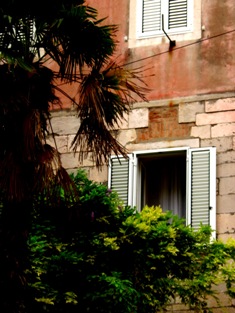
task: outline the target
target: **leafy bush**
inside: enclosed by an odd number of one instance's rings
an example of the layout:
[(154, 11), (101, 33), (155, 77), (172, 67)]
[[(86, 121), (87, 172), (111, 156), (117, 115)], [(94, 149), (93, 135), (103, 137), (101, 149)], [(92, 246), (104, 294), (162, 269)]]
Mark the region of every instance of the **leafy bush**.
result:
[(211, 228), (203, 227), (197, 232), (184, 225), (184, 222), (169, 212), (163, 213), (161, 207), (145, 207), (140, 213), (132, 208), (123, 206), (115, 192), (108, 190), (106, 186), (89, 181), (84, 173), (80, 171), (73, 177), (80, 197), (79, 203), (70, 206), (67, 213), (66, 207), (62, 205), (63, 209), (58, 208), (58, 212), (65, 210), (66, 214), (49, 213), (46, 209), (42, 211), (35, 221), (29, 244), (31, 249), (31, 285), (35, 295), (34, 312), (63, 312), (70, 313), (74, 312), (111, 313), (155, 313), (157, 309), (162, 309), (176, 297), (193, 309), (206, 310), (206, 297), (213, 293), (212, 286), (222, 281), (226, 281), (229, 294), (234, 296), (235, 271), (231, 262), (225, 267), (226, 262), (235, 258), (235, 244), (231, 241), (227, 244), (217, 241), (211, 242)]

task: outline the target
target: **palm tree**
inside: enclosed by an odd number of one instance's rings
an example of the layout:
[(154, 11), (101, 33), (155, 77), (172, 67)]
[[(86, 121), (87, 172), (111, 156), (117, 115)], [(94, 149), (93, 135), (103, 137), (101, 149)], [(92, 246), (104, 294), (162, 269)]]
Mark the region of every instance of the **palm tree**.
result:
[[(66, 0), (40, 1), (39, 6), (33, 2), (10, 0), (0, 5), (0, 84), (1, 88), (0, 99), (0, 168), (1, 210), (0, 233), (1, 269), (0, 278), (1, 294), (0, 307), (2, 312), (26, 312), (27, 286), (27, 277), (25, 271), (27, 267), (27, 238), (30, 225), (33, 197), (43, 192), (56, 199), (58, 186), (62, 186), (68, 196), (76, 196), (73, 192), (73, 186), (69, 176), (62, 166), (59, 152), (47, 143), (47, 132), (54, 132), (50, 128), (50, 110), (52, 105), (60, 103), (60, 95), (67, 96), (76, 107), (79, 120), (78, 130), (73, 143), (74, 150), (80, 146), (81, 158), (88, 152), (92, 153), (96, 165), (100, 166), (107, 161), (111, 153), (126, 155), (126, 151), (115, 139), (112, 132), (113, 128), (130, 108), (130, 105), (136, 96), (145, 100), (146, 87), (142, 85), (140, 70), (129, 70), (114, 61), (116, 25), (104, 25), (104, 20), (97, 19), (98, 13), (94, 8), (87, 6), (83, 0)], [(78, 84), (78, 98), (74, 99), (59, 87), (62, 82), (68, 84)], [(52, 62), (54, 66), (49, 66)]]

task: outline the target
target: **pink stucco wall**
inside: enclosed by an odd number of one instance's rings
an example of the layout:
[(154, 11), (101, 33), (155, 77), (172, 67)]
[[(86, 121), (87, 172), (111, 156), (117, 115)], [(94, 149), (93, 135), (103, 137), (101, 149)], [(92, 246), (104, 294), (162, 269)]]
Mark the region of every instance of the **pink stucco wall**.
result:
[[(149, 100), (202, 94), (233, 91), (235, 84), (235, 60), (234, 56), (235, 44), (235, 31), (229, 32), (235, 29), (235, 5), (234, 0), (228, 0), (224, 1), (218, 0), (202, 0), (202, 8), (201, 12), (202, 24), (205, 29), (201, 33), (201, 41), (194, 40), (188, 41), (176, 42), (176, 46), (170, 53), (168, 41), (159, 45), (137, 48), (128, 49), (128, 43), (123, 38), (128, 35), (129, 11), (129, 1), (125, 0), (89, 0), (88, 4), (98, 9), (99, 17), (107, 17), (106, 23), (115, 24), (119, 26), (119, 31), (117, 35), (118, 44), (117, 55), (120, 54), (125, 57), (126, 63), (133, 62), (132, 67), (145, 66), (150, 69), (144, 73), (146, 82), (151, 90), (148, 95)], [(227, 32), (229, 33), (217, 37), (213, 37)], [(174, 36), (170, 39), (174, 40)], [(137, 62), (142, 59), (145, 60)]]

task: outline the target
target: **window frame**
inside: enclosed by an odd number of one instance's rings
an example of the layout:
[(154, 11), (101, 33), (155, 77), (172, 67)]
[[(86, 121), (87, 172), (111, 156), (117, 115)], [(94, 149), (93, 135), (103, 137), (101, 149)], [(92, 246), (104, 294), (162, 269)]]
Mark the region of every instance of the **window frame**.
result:
[[(128, 193), (128, 202), (127, 204), (140, 210), (139, 202), (141, 203), (140, 177), (141, 177), (140, 169), (138, 159), (141, 156), (161, 153), (184, 152), (185, 150), (186, 156), (186, 225), (191, 225), (192, 223), (192, 180), (192, 157), (193, 153), (202, 153), (208, 151), (209, 155), (209, 187), (209, 209), (208, 207), (209, 221), (210, 225), (213, 230), (212, 238), (215, 238), (216, 224), (216, 148), (214, 147), (193, 148), (187, 147), (181, 147), (177, 148), (172, 148), (160, 149), (148, 150), (136, 151), (128, 155), (129, 161), (128, 189), (126, 192)], [(110, 162), (108, 173), (108, 187), (111, 188), (112, 187), (111, 183), (112, 177), (111, 178), (112, 166)], [(117, 156), (111, 156), (110, 161), (114, 158), (117, 158)]]
[[(168, 39), (163, 32), (159, 33), (153, 33), (146, 35), (141, 35), (140, 28), (142, 24), (141, 9), (141, 5), (143, 2), (143, 0), (130, 0), (129, 11), (129, 21), (128, 44), (128, 48), (135, 48), (140, 47), (157, 45), (165, 43), (168, 43)], [(190, 6), (189, 14), (191, 21), (190, 29), (186, 31), (178, 30), (177, 32), (173, 30), (169, 32), (171, 39), (176, 41), (176, 45), (178, 41), (196, 40), (200, 39), (202, 35), (201, 14), (202, 5), (201, 2), (203, 0), (190, 0)], [(164, 17), (164, 22), (166, 19)]]
[[(186, 155), (186, 206), (188, 202), (187, 199), (187, 187), (188, 183), (187, 178), (187, 167), (188, 154), (189, 148), (185, 147), (181, 147), (183, 148), (158, 149), (154, 150), (146, 150), (133, 152), (133, 162), (134, 166), (133, 173), (133, 191), (131, 196), (131, 194), (127, 197), (129, 198), (133, 197), (130, 203), (140, 211), (141, 210), (140, 206), (141, 200), (141, 189), (140, 191), (141, 186), (140, 182), (141, 180), (140, 165), (139, 167), (138, 161), (139, 157), (144, 155), (148, 155), (148, 156), (156, 154), (169, 154), (175, 152), (180, 152), (185, 151)], [(186, 207), (186, 211), (187, 213), (187, 209)]]

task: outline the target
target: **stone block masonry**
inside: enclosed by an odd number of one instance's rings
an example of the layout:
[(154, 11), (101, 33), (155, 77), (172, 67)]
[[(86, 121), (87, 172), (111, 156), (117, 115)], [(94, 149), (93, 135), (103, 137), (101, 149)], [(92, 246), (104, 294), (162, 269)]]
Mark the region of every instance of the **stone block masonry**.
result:
[[(227, 96), (224, 94), (215, 94), (176, 99), (172, 99), (173, 105), (169, 106), (169, 101), (162, 101), (160, 100), (148, 103), (138, 103), (134, 104), (133, 109), (116, 128), (116, 138), (130, 152), (134, 151), (162, 149), (185, 147), (197, 148), (204, 147), (216, 147), (216, 162), (217, 166), (216, 175), (217, 182), (216, 215), (216, 229), (218, 238), (224, 241), (230, 238), (235, 238), (235, 93)], [(102, 170), (98, 170), (93, 163), (89, 154), (82, 164), (79, 159), (79, 146), (75, 154), (70, 147), (79, 125), (79, 121), (73, 111), (66, 111), (64, 112), (52, 112), (52, 125), (57, 146), (60, 152), (63, 166), (70, 172), (75, 172), (79, 167), (85, 169), (90, 179), (98, 182), (107, 183), (108, 169), (104, 164)], [(211, 309), (213, 313), (235, 313), (235, 302), (228, 298), (224, 291), (223, 286), (218, 286), (220, 305), (214, 299), (209, 297), (207, 300), (207, 306)], [(173, 313), (196, 313), (176, 300), (166, 308), (166, 312)], [(52, 136), (48, 138), (50, 144), (55, 145)]]
[[(132, 111), (117, 125), (116, 130), (117, 140), (126, 147), (129, 152), (141, 150), (166, 149), (170, 148), (185, 147), (197, 148), (202, 147), (216, 147), (217, 154), (216, 158), (217, 166), (217, 233), (218, 237), (225, 240), (230, 237), (235, 237), (234, 225), (235, 201), (235, 93), (231, 94), (222, 93), (220, 94), (214, 94), (167, 100), (137, 103), (133, 105)], [(58, 149), (61, 154), (64, 167), (70, 172), (76, 171), (78, 167), (82, 167), (87, 171), (90, 178), (98, 182), (107, 182), (107, 166), (104, 166), (102, 171), (98, 171), (92, 161), (90, 156), (81, 163), (78, 157), (79, 147), (75, 154), (71, 149), (71, 144), (75, 134), (79, 126), (79, 122), (74, 111), (52, 112), (52, 125)], [(53, 144), (52, 138), (50, 138), (49, 143)]]

